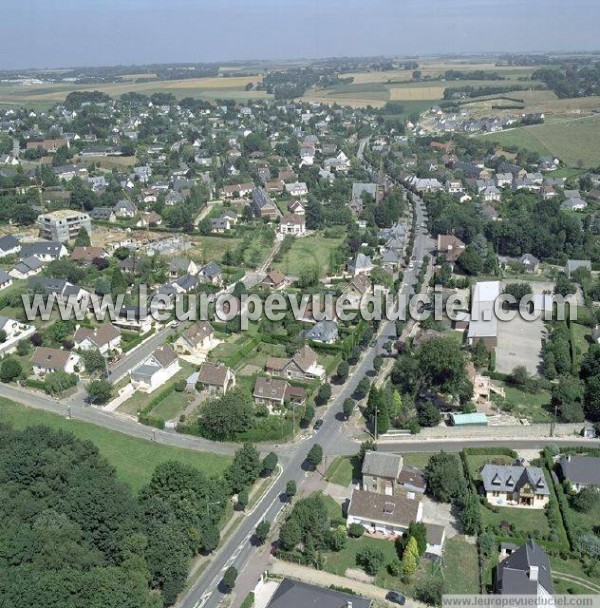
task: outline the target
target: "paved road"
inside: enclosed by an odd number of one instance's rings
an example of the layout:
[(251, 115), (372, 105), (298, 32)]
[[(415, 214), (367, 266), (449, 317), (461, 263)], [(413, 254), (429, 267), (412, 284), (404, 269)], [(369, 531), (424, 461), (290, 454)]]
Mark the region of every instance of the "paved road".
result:
[(589, 447), (600, 447), (600, 442), (593, 441), (580, 438), (542, 438), (520, 439), (469, 439), (460, 438), (439, 440), (438, 439), (420, 440), (409, 439), (403, 440), (378, 442), (377, 451), (398, 453), (419, 452), (437, 452), (443, 450), (449, 452), (457, 452), (466, 447), (497, 447), (499, 443), (503, 446), (515, 449), (541, 449), (550, 443), (556, 443), (563, 447), (585, 445)]
[[(293, 479), (299, 487), (308, 474), (318, 475), (322, 473), (308, 473), (304, 471), (303, 464), (309, 450), (315, 443), (319, 443), (327, 455), (356, 453), (357, 449), (356, 443), (343, 434), (344, 427), (343, 402), (354, 393), (360, 381), (366, 376), (370, 377), (374, 376), (373, 361), (382, 347), (387, 341), (396, 337), (395, 324), (392, 320), (381, 323), (380, 329), (374, 346), (367, 349), (346, 383), (341, 388), (322, 417), (324, 422), (320, 430), (298, 445), (290, 445), (280, 456), (284, 473), (270, 489), (258, 506), (246, 518), (214, 557), (207, 568), (195, 582), (189, 592), (177, 605), (181, 608), (216, 608), (225, 597), (219, 587), (219, 583), (225, 570), (233, 564), (240, 573), (256, 550), (251, 541), (252, 535), (259, 522), (264, 519), (274, 522), (286, 505), (281, 501), (287, 481)], [(421, 199), (415, 199), (415, 211), (417, 218), (417, 229), (413, 253), (419, 260), (431, 249), (431, 241), (421, 226), (424, 219), (424, 208)], [(416, 280), (417, 268), (407, 269), (404, 276), (405, 290), (409, 290)], [(368, 138), (361, 141), (359, 152), (361, 157)]]

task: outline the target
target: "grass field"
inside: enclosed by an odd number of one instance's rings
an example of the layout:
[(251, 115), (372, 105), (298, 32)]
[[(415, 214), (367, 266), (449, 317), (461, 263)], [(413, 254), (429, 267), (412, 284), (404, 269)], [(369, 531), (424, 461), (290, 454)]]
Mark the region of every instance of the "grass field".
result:
[(325, 238), (321, 233), (309, 236), (295, 239), (291, 249), (284, 256), (282, 262), (273, 262), (273, 267), (281, 270), (284, 274), (292, 276), (299, 276), (302, 271), (310, 267), (318, 268), (320, 276), (323, 276), (331, 270), (331, 255), (341, 244), (343, 240), (342, 235), (338, 238)]
[(212, 260), (220, 262), (227, 250), (233, 251), (241, 242), (241, 239), (220, 237), (216, 236), (202, 236), (200, 237), (193, 237), (193, 248), (190, 252), (190, 257), (195, 261), (203, 263), (207, 263)]
[(497, 403), (502, 405), (507, 412), (519, 418), (528, 418), (531, 422), (538, 423), (549, 422), (554, 418), (547, 407), (550, 402), (550, 393), (545, 390), (541, 390), (537, 393), (532, 394), (524, 392), (514, 387), (498, 382), (499, 385), (504, 386), (506, 398), (505, 399), (493, 394), (493, 400)]
[(92, 85), (75, 85), (71, 83), (44, 84), (28, 86), (0, 85), (0, 105), (23, 105), (34, 108), (34, 104), (45, 104), (45, 107), (64, 100), (69, 92), (77, 90), (98, 90), (114, 97), (118, 97), (128, 92), (136, 92), (148, 95), (155, 93), (172, 93), (179, 99), (186, 97), (192, 97), (210, 100), (221, 99), (233, 99), (237, 100), (260, 99), (270, 97), (263, 91), (245, 91), (246, 84), (260, 82), (263, 76), (244, 76), (240, 77), (216, 77), (161, 81), (109, 83), (100, 83)]
[(0, 398), (0, 416), (3, 422), (11, 423), (17, 430), (37, 425), (45, 425), (54, 429), (62, 429), (71, 432), (81, 439), (92, 441), (98, 448), (100, 452), (115, 468), (120, 479), (127, 483), (136, 491), (148, 482), (156, 466), (163, 462), (174, 460), (193, 466), (210, 475), (222, 473), (231, 461), (230, 457), (161, 445), (153, 442), (131, 437), (120, 433), (77, 420), (68, 420), (61, 416), (25, 407), (4, 398)]
[(354, 479), (358, 479), (360, 475), (360, 464), (356, 456), (340, 456), (333, 461), (329, 467), (326, 474), (326, 478), (329, 482), (346, 487), (350, 486), (353, 480)]
[(478, 563), (477, 550), (475, 545), (466, 542), (458, 537), (454, 537), (447, 540), (445, 545), (444, 560), (444, 569), (445, 593), (452, 594), (478, 593), (479, 589), (478, 570)]
[[(522, 127), (485, 136), (503, 145), (521, 147), (543, 155), (554, 154), (570, 167), (584, 168), (592, 168), (600, 165), (600, 147), (598, 143), (600, 136), (600, 116), (588, 116), (581, 118), (574, 118), (550, 120), (541, 125)], [(600, 99), (597, 106), (600, 107)]]
[(485, 526), (497, 526), (502, 522), (510, 522), (515, 528), (516, 532), (525, 537), (537, 530), (543, 536), (549, 535), (550, 530), (547, 518), (543, 509), (532, 509), (513, 507), (498, 507), (499, 512), (495, 513), (481, 504), (480, 508), (482, 525)]

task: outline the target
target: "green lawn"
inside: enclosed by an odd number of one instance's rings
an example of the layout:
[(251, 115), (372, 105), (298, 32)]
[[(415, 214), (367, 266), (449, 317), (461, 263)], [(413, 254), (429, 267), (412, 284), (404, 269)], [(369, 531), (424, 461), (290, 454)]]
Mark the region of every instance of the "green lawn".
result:
[(188, 399), (189, 393), (183, 392), (174, 392), (160, 403), (152, 410), (152, 414), (166, 421), (174, 419), (180, 415), (184, 410), (188, 403)]
[(326, 494), (322, 494), (325, 504), (327, 508), (328, 515), (331, 520), (335, 520), (343, 518), (343, 513), (341, 504), (337, 502), (334, 498)]
[(600, 148), (597, 143), (600, 132), (600, 116), (595, 115), (586, 117), (548, 120), (544, 124), (527, 127), (521, 127), (494, 134), (485, 137), (504, 145), (515, 146), (533, 151), (543, 155), (553, 154), (559, 157), (567, 166), (577, 168), (585, 167), (589, 168), (598, 166), (600, 162)]
[(343, 240), (343, 234), (338, 238), (326, 238), (320, 234), (316, 234), (306, 237), (296, 238), (291, 248), (283, 257), (282, 261), (273, 263), (273, 267), (281, 270), (284, 274), (294, 276), (299, 276), (302, 271), (308, 268), (313, 267), (318, 269), (321, 277), (325, 275), (331, 270), (331, 254), (338, 249)]
[(356, 456), (339, 456), (332, 462), (327, 471), (326, 478), (329, 482), (337, 484), (346, 487), (350, 486), (353, 480), (354, 479), (358, 479), (360, 475), (360, 464)]
[(445, 594), (475, 594), (479, 592), (478, 563), (478, 559), (476, 546), (458, 538), (458, 536), (447, 540), (445, 544), (444, 559)]
[(549, 535), (550, 530), (547, 518), (543, 509), (531, 509), (515, 507), (498, 507), (499, 512), (495, 513), (486, 507), (482, 505), (480, 507), (482, 524), (484, 527), (489, 526), (499, 526), (501, 522), (507, 522), (511, 524), (515, 527), (515, 533), (521, 536), (526, 537), (536, 530), (543, 536)]
[(575, 323), (571, 323), (574, 339), (574, 343), (576, 351), (577, 358), (579, 359), (584, 356), (587, 352), (589, 348), (590, 343), (588, 342), (588, 338), (591, 334), (591, 328)]
[(550, 393), (545, 390), (541, 390), (537, 393), (527, 393), (504, 383), (495, 381), (496, 384), (505, 388), (505, 393), (506, 397), (504, 399), (498, 395), (494, 394), (492, 396), (493, 401), (501, 406), (508, 412), (519, 418), (527, 418), (534, 423), (552, 422), (553, 416), (547, 407), (550, 402)]
[(345, 548), (341, 551), (336, 553), (332, 552), (325, 553), (325, 570), (329, 572), (343, 576), (348, 568), (359, 568), (356, 563), (356, 557), (357, 553), (367, 546), (375, 549), (380, 549), (384, 553), (387, 563), (397, 557), (395, 543), (391, 540), (380, 539), (364, 536), (359, 539), (349, 539)]
[[(195, 467), (211, 475), (220, 475), (231, 462), (231, 458), (214, 454), (182, 449), (154, 443), (149, 440), (134, 438), (120, 433), (77, 420), (70, 420), (54, 414), (28, 408), (0, 397), (0, 416), (3, 422), (10, 423), (16, 428), (20, 429), (35, 425), (43, 424), (52, 428), (68, 430), (81, 439), (92, 441), (116, 469), (119, 477), (137, 491), (148, 481), (157, 465), (168, 460), (175, 460)], [(148, 439), (152, 429), (148, 429)]]
[(410, 466), (422, 470), (426, 467), (430, 459), (436, 452), (408, 452), (403, 454), (403, 460), (405, 465)]
[[(156, 389), (151, 393), (137, 391), (118, 408), (119, 412), (135, 416), (143, 409), (159, 394), (178, 380), (185, 379), (191, 374), (194, 368), (190, 363), (180, 359), (179, 363), (182, 369), (170, 379), (162, 386)], [(170, 402), (176, 398), (177, 393), (172, 393), (166, 400), (170, 404), (160, 403), (151, 411), (156, 412), (157, 408), (162, 406), (168, 413), (172, 413)], [(177, 410), (174, 415), (170, 416), (167, 420), (178, 414)], [(181, 405), (182, 401), (178, 400)]]

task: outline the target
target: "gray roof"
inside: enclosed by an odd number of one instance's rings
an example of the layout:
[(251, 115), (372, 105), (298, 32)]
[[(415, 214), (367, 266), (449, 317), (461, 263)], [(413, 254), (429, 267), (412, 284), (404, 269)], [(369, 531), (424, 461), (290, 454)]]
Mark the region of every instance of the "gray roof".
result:
[(284, 579), (280, 584), (267, 607), (268, 608), (345, 608), (350, 601), (353, 608), (369, 608), (372, 602), (370, 599), (360, 597), (324, 588), (318, 587), (301, 582)]
[(325, 342), (336, 340), (338, 336), (338, 327), (336, 322), (331, 320), (323, 320), (318, 322), (315, 326), (305, 332), (304, 337), (311, 340)]
[(22, 245), (20, 254), (21, 260), (31, 256), (44, 255), (49, 255), (58, 256), (63, 247), (63, 244), (59, 242), (40, 242), (42, 241)]
[(9, 251), (19, 246), (20, 244), (19, 240), (14, 236), (9, 234), (4, 236), (0, 238), (0, 251)]
[(402, 469), (403, 463), (403, 459), (401, 455), (374, 451), (366, 451), (362, 467), (362, 475), (369, 475), (397, 479)]
[[(526, 544), (515, 551), (498, 565), (497, 581), (496, 585), (498, 593), (505, 595), (537, 595), (540, 587), (553, 594), (553, 586), (549, 559), (542, 549), (533, 540), (529, 540)], [(537, 567), (537, 577), (534, 571)]]
[(587, 485), (600, 485), (600, 457), (573, 455), (562, 456), (561, 461), (559, 461), (564, 477), (570, 481)]
[(203, 276), (210, 278), (214, 278), (221, 274), (222, 270), (220, 265), (216, 261), (211, 261), (201, 271)]
[(486, 464), (481, 471), (481, 476), (486, 492), (491, 492), (495, 491), (504, 492), (512, 492), (517, 491), (528, 482), (534, 489), (536, 494), (548, 495), (549, 491), (544, 474), (542, 469), (538, 467), (508, 466), (500, 465)]

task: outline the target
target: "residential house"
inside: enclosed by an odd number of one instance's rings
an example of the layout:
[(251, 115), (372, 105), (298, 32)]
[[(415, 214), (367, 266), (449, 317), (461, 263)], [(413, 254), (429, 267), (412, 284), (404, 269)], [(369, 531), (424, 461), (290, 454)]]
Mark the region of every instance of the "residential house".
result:
[(375, 267), (370, 257), (360, 252), (355, 255), (355, 257), (348, 265), (348, 271), (354, 276), (361, 274), (369, 274), (373, 269)]
[(305, 345), (291, 358), (268, 357), (265, 366), (265, 372), (270, 375), (296, 380), (305, 380), (309, 381), (315, 379), (321, 380), (325, 377), (326, 371), (318, 362), (316, 353), (309, 346)]
[(481, 196), (484, 202), (486, 203), (499, 202), (501, 199), (501, 193), (499, 189), (495, 186), (491, 185), (492, 186), (488, 186), (482, 191)]
[(142, 307), (134, 305), (120, 307), (122, 308), (117, 312), (117, 317), (113, 322), (113, 324), (123, 329), (133, 331), (137, 331), (143, 334), (147, 333), (152, 327), (154, 320), (147, 310)]
[(32, 256), (35, 257), (42, 262), (49, 262), (59, 259), (68, 255), (68, 251), (62, 242), (44, 242), (41, 241), (28, 244), (23, 244), (21, 248), (20, 255), (21, 261)]
[(292, 183), (285, 183), (285, 189), (288, 194), (293, 197), (297, 197), (306, 196), (308, 193), (308, 188), (305, 182), (296, 182)]
[(279, 229), (280, 234), (285, 235), (298, 235), (305, 234), (306, 230), (306, 224), (304, 216), (292, 214), (284, 214), (280, 220)]
[(118, 201), (114, 206), (113, 210), (116, 216), (116, 217), (129, 219), (133, 218), (137, 215), (138, 211), (137, 206), (133, 202), (129, 200), (124, 199)]
[(228, 367), (221, 363), (214, 363), (206, 362), (201, 365), (196, 383), (204, 386), (209, 392), (224, 395), (227, 391), (235, 386), (236, 380), (234, 372)]
[(0, 238), (0, 258), (2, 258), (11, 255), (15, 255), (19, 253), (21, 249), (21, 245), (19, 239), (14, 236), (10, 234), (4, 236)]
[(86, 350), (97, 350), (105, 356), (114, 352), (120, 352), (121, 348), (121, 330), (115, 326), (109, 323), (103, 323), (94, 329), (83, 327), (79, 327), (75, 332), (73, 341), (75, 349)]
[(487, 464), (480, 471), (487, 502), (493, 505), (527, 507), (537, 509), (544, 508), (548, 502), (550, 493), (543, 471), (540, 467), (512, 465), (514, 466)]
[(572, 454), (568, 454), (561, 457), (558, 463), (561, 473), (563, 479), (567, 480), (574, 491), (578, 492), (585, 488), (594, 486), (600, 488), (600, 457)]
[(181, 355), (191, 355), (201, 359), (205, 359), (210, 350), (216, 346), (219, 342), (215, 336), (214, 330), (208, 321), (197, 321), (185, 329), (181, 336), (174, 341), (173, 346), (176, 352)]
[(346, 300), (352, 308), (358, 308), (363, 297), (373, 292), (371, 281), (366, 274), (359, 274), (354, 276), (352, 280), (344, 290), (343, 295)]
[(280, 214), (277, 208), (263, 188), (254, 188), (252, 203), (255, 214), (261, 218), (275, 219)]
[(305, 211), (306, 213), (305, 207), (301, 202), (297, 200), (292, 200), (288, 205), (288, 210), (293, 214), (299, 216), (305, 216)]
[(571, 197), (573, 198), (568, 198), (561, 203), (561, 209), (568, 211), (581, 211), (587, 208), (588, 205), (587, 202), (580, 198)]
[(176, 353), (170, 345), (165, 344), (157, 349), (140, 364), (133, 369), (130, 373), (131, 383), (136, 390), (149, 393), (161, 386), (178, 372), (180, 368), (178, 357)]
[(423, 515), (422, 495), (411, 492), (401, 492), (393, 495), (389, 495), (365, 490), (354, 489), (348, 507), (347, 526), (354, 524), (362, 525), (369, 534), (382, 534), (392, 538), (403, 534), (412, 522), (420, 522)]
[(244, 197), (248, 196), (252, 193), (256, 186), (251, 182), (247, 183), (241, 183), (230, 185), (224, 186), (221, 190), (221, 197), (226, 199), (230, 199), (236, 197)]
[(361, 472), (361, 488), (367, 491), (376, 492), (390, 496), (402, 492), (414, 492), (423, 494), (427, 488), (423, 474), (415, 468), (405, 465), (401, 455), (374, 451), (368, 451), (365, 455)]
[(319, 587), (295, 580), (284, 578), (279, 584), (266, 607), (269, 608), (370, 608), (373, 603), (371, 599), (360, 597), (329, 588)]
[(197, 275), (199, 270), (195, 262), (184, 257), (179, 256), (173, 258), (169, 264), (169, 277), (173, 280), (187, 274), (192, 275)]
[(336, 322), (332, 320), (322, 319), (324, 320), (319, 321), (311, 328), (303, 333), (305, 339), (327, 344), (332, 344), (336, 342), (338, 338), (338, 326)]
[(448, 235), (438, 234), (437, 245), (436, 251), (438, 255), (444, 255), (446, 260), (451, 263), (454, 263), (466, 249), (466, 245), (457, 237), (453, 235)]
[(265, 277), (261, 282), (261, 286), (270, 288), (276, 290), (280, 289), (285, 286), (286, 282), (286, 278), (283, 273), (276, 269), (273, 269), (268, 271)]
[(63, 371), (67, 373), (74, 373), (80, 361), (79, 356), (71, 351), (45, 347), (37, 347), (31, 359), (34, 374), (38, 376), (43, 376), (48, 373)]
[(533, 539), (529, 539), (526, 544), (514, 551), (498, 565), (495, 588), (496, 593), (502, 595), (534, 595), (540, 598), (546, 598), (548, 604), (553, 603), (551, 596), (554, 592), (549, 558), (542, 549)]
[(198, 275), (200, 279), (205, 282), (218, 286), (222, 285), (223, 279), (221, 266), (215, 261), (211, 261), (200, 270)]
[(53, 294), (59, 302), (89, 302), (91, 295), (88, 291), (63, 279), (57, 279), (45, 277), (31, 277), (28, 282), (30, 287), (37, 287), (42, 289), (48, 294)]
[(151, 226), (160, 226), (162, 223), (162, 218), (157, 212), (152, 211), (150, 212), (146, 212), (141, 214), (140, 219), (136, 223), (136, 227), (141, 228), (147, 228)]
[(8, 272), (9, 276), (16, 279), (25, 279), (39, 274), (43, 270), (44, 263), (34, 256), (29, 256), (18, 263)]
[(117, 221), (117, 217), (112, 207), (96, 207), (90, 211), (90, 217), (94, 220), (106, 221), (111, 223), (115, 223)]
[(10, 286), (13, 282), (13, 277), (10, 276), (10, 274), (3, 270), (0, 270), (0, 290), (1, 290)]
[(264, 405), (268, 408), (270, 414), (275, 414), (280, 415), (286, 402), (297, 404), (302, 404), (306, 399), (306, 391), (300, 387), (293, 387), (285, 380), (275, 378), (258, 376), (256, 380), (253, 393), (253, 397), (255, 404)]
[(536, 257), (531, 254), (527, 253), (522, 255), (519, 259), (520, 262), (523, 266), (525, 272), (530, 273), (538, 273), (540, 265), (540, 260)]
[(90, 265), (97, 259), (102, 259), (107, 258), (107, 253), (103, 248), (97, 247), (75, 246), (70, 257), (72, 261), (84, 265)]

